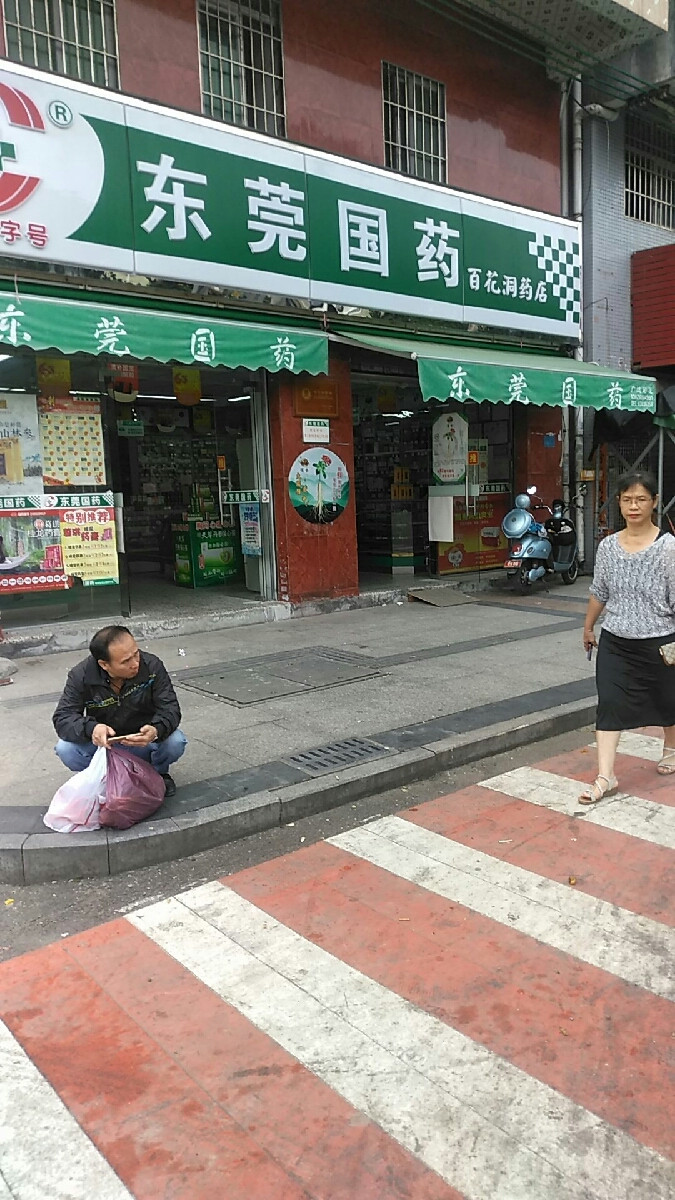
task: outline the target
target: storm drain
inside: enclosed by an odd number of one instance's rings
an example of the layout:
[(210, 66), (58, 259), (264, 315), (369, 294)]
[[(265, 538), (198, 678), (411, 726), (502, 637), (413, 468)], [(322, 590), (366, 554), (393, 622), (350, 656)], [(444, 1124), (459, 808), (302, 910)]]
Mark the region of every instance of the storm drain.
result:
[(299, 753), (288, 757), (284, 761), (310, 775), (319, 775), (333, 771), (338, 771), (363, 762), (385, 756), (391, 753), (388, 747), (368, 739), (354, 737)]

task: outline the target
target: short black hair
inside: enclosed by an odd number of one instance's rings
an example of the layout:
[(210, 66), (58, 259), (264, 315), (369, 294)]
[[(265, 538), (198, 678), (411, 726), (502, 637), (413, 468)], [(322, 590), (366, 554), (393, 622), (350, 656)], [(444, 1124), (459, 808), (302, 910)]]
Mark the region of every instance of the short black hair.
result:
[(655, 499), (658, 494), (658, 484), (656, 478), (651, 472), (638, 469), (634, 469), (624, 473), (618, 480), (616, 494), (617, 498), (621, 497), (624, 493), (634, 486), (640, 485)]
[(101, 629), (95, 633), (90, 642), (89, 647), (91, 655), (97, 660), (109, 661), (109, 655), (110, 647), (124, 635), (131, 635), (131, 631), (126, 627), (119, 625), (111, 625)]

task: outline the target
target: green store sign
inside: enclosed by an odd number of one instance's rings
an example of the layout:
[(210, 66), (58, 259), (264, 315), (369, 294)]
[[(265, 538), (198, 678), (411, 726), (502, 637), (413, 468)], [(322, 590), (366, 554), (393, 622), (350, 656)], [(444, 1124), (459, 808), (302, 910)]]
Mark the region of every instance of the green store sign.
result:
[(0, 70), (0, 96), (9, 119), (0, 178), (0, 252), (13, 257), (45, 260), (287, 296), (318, 304), (328, 302), (465, 323), (470, 322), (579, 339), (581, 308), (580, 233), (576, 223), (471, 196), (224, 126), (197, 116), (174, 115), (139, 101), (122, 101), (82, 86), (76, 90), (38, 72), (14, 66)]

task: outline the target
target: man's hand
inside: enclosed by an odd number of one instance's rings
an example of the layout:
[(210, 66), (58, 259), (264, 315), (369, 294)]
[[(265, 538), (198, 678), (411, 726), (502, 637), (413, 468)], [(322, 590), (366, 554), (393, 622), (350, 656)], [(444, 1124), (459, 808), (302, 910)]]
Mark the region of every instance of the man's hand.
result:
[(97, 724), (92, 731), (91, 739), (92, 743), (98, 747), (106, 747), (109, 738), (116, 736), (115, 730), (104, 724)]
[(144, 747), (158, 740), (158, 732), (155, 726), (149, 725), (144, 725), (138, 733), (127, 735), (122, 743), (132, 746)]

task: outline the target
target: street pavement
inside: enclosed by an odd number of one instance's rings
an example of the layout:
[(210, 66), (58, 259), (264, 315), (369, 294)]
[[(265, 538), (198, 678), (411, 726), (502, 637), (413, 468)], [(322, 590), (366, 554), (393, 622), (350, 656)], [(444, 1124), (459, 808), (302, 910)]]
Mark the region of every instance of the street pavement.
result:
[[(222, 631), (143, 640), (141, 646), (162, 657), (176, 684), (190, 749), (174, 770), (178, 788), (253, 768), (348, 737), (368, 737), (387, 730), (593, 677), (583, 652), (580, 635), (589, 580), (568, 589), (556, 584), (520, 600), (509, 593), (477, 594), (450, 608), (401, 603)], [(0, 688), (0, 808), (47, 805), (68, 774), (53, 754), (54, 732), (50, 720), (68, 670), (85, 656), (81, 650), (19, 659), (13, 685)]]
[(0, 1197), (4, 1200), (511, 1200), (670, 1200), (675, 1194), (675, 901), (673, 781), (656, 775), (657, 730), (625, 735), (618, 764), (621, 794), (587, 810), (575, 804), (583, 783), (594, 776), (594, 754), (586, 747), (513, 769), (400, 812), (374, 819), (305, 848), (138, 908), (126, 916), (0, 965)]

